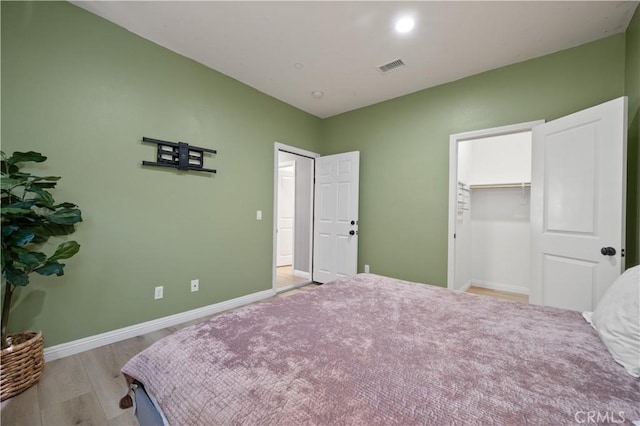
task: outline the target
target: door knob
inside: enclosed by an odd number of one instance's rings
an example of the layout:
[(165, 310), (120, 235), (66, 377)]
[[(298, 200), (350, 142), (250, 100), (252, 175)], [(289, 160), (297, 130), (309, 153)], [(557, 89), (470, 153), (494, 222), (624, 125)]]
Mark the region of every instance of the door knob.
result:
[(350, 223), (351, 225), (355, 225), (356, 223), (353, 219)]
[(349, 233), (349, 235), (353, 235), (351, 236), (355, 235), (355, 231), (354, 230), (350, 230)]
[(601, 254), (604, 255), (608, 256), (612, 256), (616, 254), (616, 252), (615, 248), (611, 247), (603, 247), (601, 250)]

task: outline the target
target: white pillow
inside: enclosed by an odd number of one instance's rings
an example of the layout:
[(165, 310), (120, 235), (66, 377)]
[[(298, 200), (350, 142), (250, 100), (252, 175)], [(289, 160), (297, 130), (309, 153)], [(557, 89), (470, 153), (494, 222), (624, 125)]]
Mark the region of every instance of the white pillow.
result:
[(598, 332), (603, 342), (615, 360), (625, 368), (629, 374), (635, 377), (640, 377), (640, 264), (627, 270), (615, 281), (602, 298), (593, 313), (586, 312), (582, 314)]

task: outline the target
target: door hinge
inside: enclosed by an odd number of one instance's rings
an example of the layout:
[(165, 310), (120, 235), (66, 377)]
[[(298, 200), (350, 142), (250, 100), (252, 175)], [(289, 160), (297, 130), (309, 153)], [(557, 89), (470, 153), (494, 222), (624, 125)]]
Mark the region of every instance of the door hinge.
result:
[(621, 250), (621, 257), (625, 257), (625, 250), (623, 247)]
[(453, 237), (455, 240), (456, 236), (456, 233), (454, 233)]

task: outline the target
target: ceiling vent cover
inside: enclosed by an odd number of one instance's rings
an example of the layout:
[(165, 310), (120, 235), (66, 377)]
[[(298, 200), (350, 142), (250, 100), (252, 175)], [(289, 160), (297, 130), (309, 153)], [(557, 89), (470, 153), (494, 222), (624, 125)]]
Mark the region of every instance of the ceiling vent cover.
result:
[(387, 73), (397, 69), (405, 66), (406, 64), (401, 60), (403, 59), (398, 59), (383, 65), (379, 66), (378, 65), (378, 70), (383, 73)]

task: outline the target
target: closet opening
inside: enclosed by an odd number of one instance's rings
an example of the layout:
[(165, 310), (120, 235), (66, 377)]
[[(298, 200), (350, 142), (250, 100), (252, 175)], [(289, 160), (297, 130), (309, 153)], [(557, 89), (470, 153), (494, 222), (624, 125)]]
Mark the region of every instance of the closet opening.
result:
[(449, 225), (448, 288), (459, 291), (468, 291), (490, 295), (495, 291), (509, 293), (501, 295), (527, 302), (530, 288), (531, 250), (530, 238), (531, 232), (530, 215), (531, 149), (532, 128), (544, 121), (538, 121), (509, 126), (450, 135), (450, 190)]

